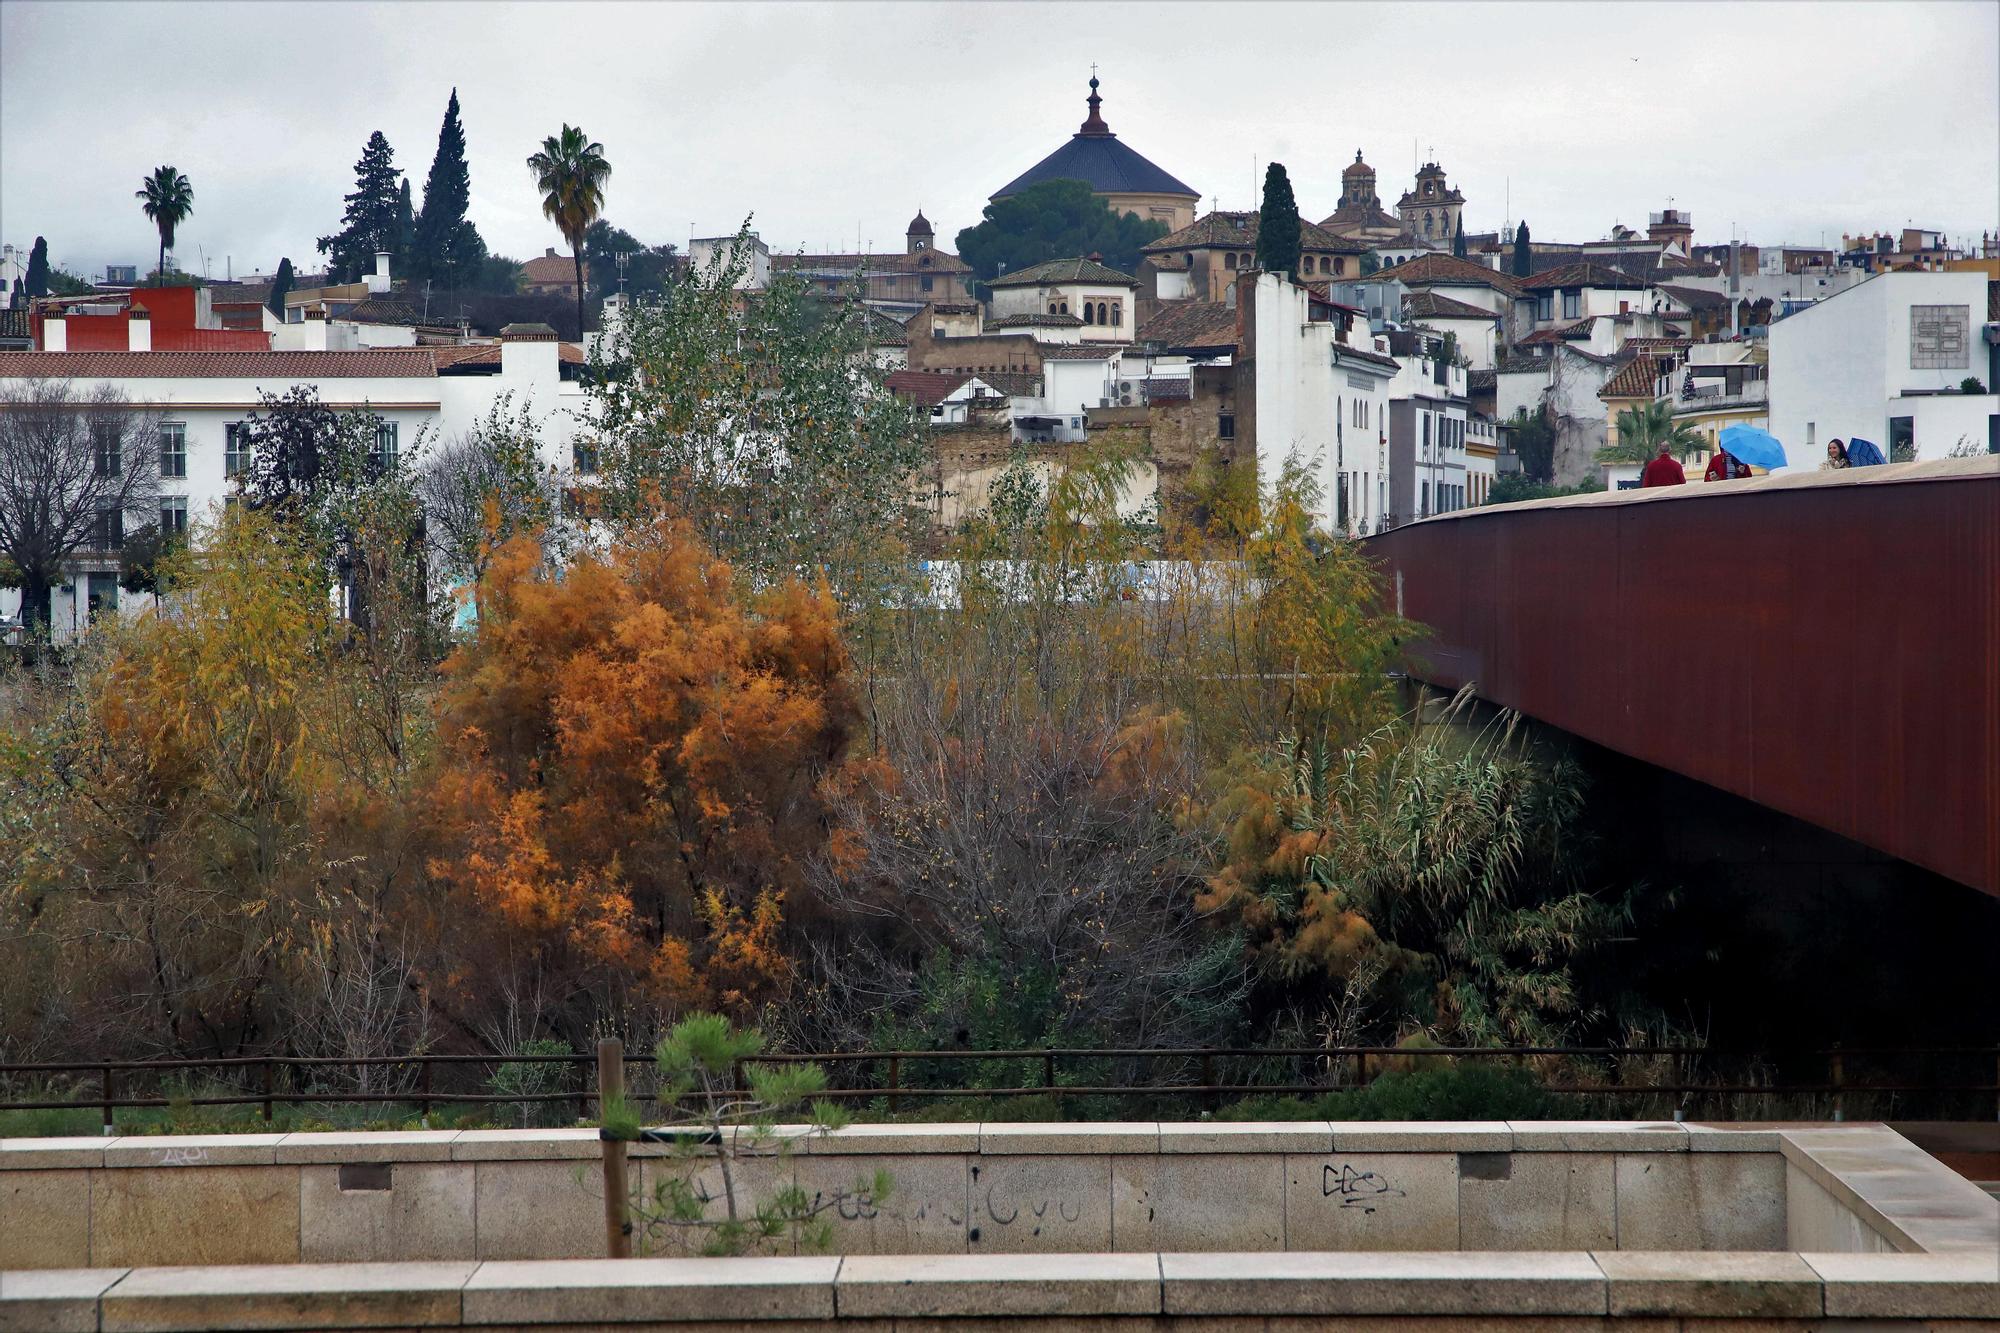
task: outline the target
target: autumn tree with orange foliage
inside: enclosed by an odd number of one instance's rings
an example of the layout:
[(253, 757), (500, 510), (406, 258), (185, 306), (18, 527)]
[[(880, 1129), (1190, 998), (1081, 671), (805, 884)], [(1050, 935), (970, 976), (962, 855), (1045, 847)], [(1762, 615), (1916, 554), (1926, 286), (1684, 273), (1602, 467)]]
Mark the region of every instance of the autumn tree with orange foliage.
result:
[[(858, 719), (831, 597), (790, 580), (746, 598), (730, 570), (677, 521), (664, 519), (619, 540), (605, 557), (582, 556), (556, 578), (535, 542), (517, 539), (498, 550), (480, 585), (481, 631), (447, 662), (439, 715), (441, 760), (432, 800), (446, 848), (430, 865), (464, 931), (487, 931), (490, 947), (475, 954), (484, 966), (527, 970), (577, 1039), (600, 1017), (651, 1019), (699, 1007), (747, 1015), (784, 994), (792, 970), (780, 938), (786, 901), (801, 887), (804, 864), (825, 839), (818, 778), (842, 756)], [(497, 978), (461, 960), (450, 989), (467, 1002), (492, 987)]]

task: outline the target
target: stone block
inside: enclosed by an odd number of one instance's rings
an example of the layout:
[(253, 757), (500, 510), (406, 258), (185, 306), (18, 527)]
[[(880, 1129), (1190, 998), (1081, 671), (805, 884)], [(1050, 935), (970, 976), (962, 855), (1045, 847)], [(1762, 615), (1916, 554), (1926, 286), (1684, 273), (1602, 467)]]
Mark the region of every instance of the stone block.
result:
[(602, 1173), (596, 1162), (505, 1160), (474, 1163), (475, 1257), (482, 1260), (511, 1260), (601, 1258), (606, 1253)]
[(104, 1165), (108, 1168), (150, 1167), (207, 1167), (270, 1164), (275, 1162), (276, 1147), (287, 1136), (282, 1134), (224, 1134), (177, 1136), (127, 1136), (111, 1140), (104, 1150)]
[(1159, 1150), (1159, 1125), (1153, 1122), (1085, 1122), (1077, 1123), (984, 1123), (980, 1133), (980, 1153), (991, 1155), (1073, 1155), (1154, 1152)]
[(2000, 1250), (1981, 1255), (1853, 1254), (1804, 1253), (1799, 1256), (1819, 1274), (1824, 1283), (1825, 1312), (1828, 1318), (2000, 1320)]
[(300, 1168), (301, 1259), (308, 1263), (334, 1263), (468, 1260), (476, 1257), (474, 1211), (476, 1165), (470, 1163), (402, 1162), (387, 1164), (389, 1189), (343, 1189), (340, 1165), (313, 1165)]
[[(820, 1216), (833, 1226), (831, 1253), (850, 1255), (871, 1254), (965, 1253), (966, 1248), (969, 1157), (937, 1153), (859, 1158), (847, 1155), (792, 1158), (793, 1176), (811, 1204), (831, 1201), (834, 1206)], [(868, 1202), (856, 1195), (856, 1187), (867, 1183), (877, 1167), (890, 1173), (890, 1192), (882, 1201)]]
[(508, 1129), (459, 1131), (451, 1146), (451, 1161), (514, 1160), (524, 1161), (602, 1159), (602, 1142), (596, 1129), (571, 1128), (567, 1129)]
[(693, 1317), (712, 1321), (789, 1319), (824, 1320), (835, 1316), (834, 1279), (842, 1261), (833, 1257), (777, 1257), (769, 1258), (680, 1258), (546, 1262), (493, 1262), (480, 1265), (462, 1290), (463, 1320), (466, 1325), (542, 1323), (576, 1324), (656, 1321), (678, 1323)]
[(291, 1163), (308, 1164), (382, 1162), (451, 1161), (451, 1148), (461, 1131), (436, 1131), (294, 1133), (286, 1136), (277, 1144), (275, 1160), (281, 1164)]
[(1112, 1250), (1127, 1252), (1180, 1251), (1277, 1251), (1285, 1248), (1285, 1158), (1275, 1154), (1226, 1153), (1207, 1155), (1163, 1153), (1111, 1158)]
[(92, 1171), (83, 1168), (0, 1172), (0, 1269), (81, 1269), (90, 1263), (90, 1200)]
[(972, 1253), (1073, 1252), (1095, 1253), (1111, 1249), (1110, 1157), (1102, 1154), (1072, 1157), (980, 1157), (969, 1166), (968, 1216), (968, 1251)]
[(1603, 1315), (1606, 1309), (1605, 1278), (1588, 1253), (1529, 1254), (1292, 1252), (1283, 1254), (1164, 1254), (1160, 1256), (1166, 1314), (1190, 1316), (1233, 1315), (1393, 1316), (1454, 1315), (1469, 1318), (1483, 1316)]
[(248, 1266), (136, 1269), (102, 1296), (102, 1329), (107, 1333), (178, 1333), (182, 1330), (400, 1328), (457, 1326), (459, 1319), (459, 1289), (474, 1272), (474, 1264), (389, 1263), (385, 1264)]
[(1379, 1121), (1375, 1122), (1333, 1122), (1334, 1150), (1343, 1153), (1370, 1152), (1427, 1152), (1431, 1153), (1508, 1152), (1513, 1147), (1512, 1130), (1505, 1121), (1422, 1122)]
[(1167, 1122), (1159, 1125), (1159, 1151), (1163, 1153), (1210, 1154), (1281, 1153), (1325, 1153), (1333, 1151), (1332, 1127), (1325, 1121), (1216, 1123), (1204, 1122)]
[(1752, 1122), (1685, 1122), (1683, 1127), (1689, 1134), (1689, 1150), (1693, 1152), (1781, 1152), (1782, 1137), (1776, 1128)]
[(1153, 1254), (1040, 1254), (1034, 1255), (868, 1256), (845, 1259), (834, 1287), (841, 1316), (913, 1318), (936, 1317), (1012, 1317), (1148, 1315), (1160, 1312), (1160, 1260)]
[[(795, 1182), (796, 1165), (803, 1157), (771, 1155), (732, 1158), (727, 1174), (718, 1159), (709, 1155), (690, 1158), (654, 1158), (638, 1164), (637, 1184), (656, 1211), (663, 1211), (657, 1190), (669, 1173), (687, 1179), (696, 1196), (704, 1201), (704, 1217), (718, 1221), (728, 1219), (733, 1198), (736, 1219), (747, 1222), (755, 1217), (758, 1206), (772, 1203), (777, 1192)], [(661, 1224), (649, 1229), (640, 1251), (654, 1257), (700, 1257), (713, 1232), (710, 1228)], [(787, 1232), (758, 1244), (758, 1255), (791, 1256), (795, 1237)], [(596, 1236), (586, 1253), (597, 1256), (604, 1250), (602, 1212), (597, 1213)], [(601, 1175), (599, 1171), (591, 1187), (592, 1199), (601, 1198)]]
[(914, 1124), (854, 1124), (828, 1134), (815, 1136), (808, 1141), (806, 1151), (812, 1155), (945, 1153), (966, 1154), (979, 1152), (980, 1125), (976, 1122), (942, 1122)]
[(298, 1167), (218, 1166), (172, 1170), (108, 1170), (91, 1173), (91, 1263), (103, 1266), (153, 1267), (171, 1265), (296, 1264), (300, 1257)]
[(1599, 1252), (1593, 1257), (1608, 1280), (1609, 1313), (1614, 1316), (1668, 1316), (1694, 1318), (1817, 1318), (1822, 1314), (1821, 1278), (1794, 1253), (1717, 1253), (1706, 1251)]
[(1866, 1253), (1896, 1253), (1896, 1247), (1859, 1214), (1794, 1163), (1787, 1161), (1785, 1192), (1785, 1237), (1782, 1248), (1795, 1251)]
[(0, 1259), (0, 1333), (98, 1333), (98, 1297), (126, 1274), (125, 1268), (64, 1268), (39, 1271), (5, 1271), (8, 1265)]
[(1514, 1151), (1610, 1152), (1687, 1151), (1689, 1135), (1683, 1126), (1669, 1122), (1604, 1121), (1514, 1121), (1509, 1123)]
[(1786, 1163), (1777, 1153), (1691, 1153), (1683, 1154), (1647, 1153), (1615, 1155), (1617, 1245), (1624, 1250), (1770, 1251), (1784, 1248), (1786, 1232)]
[(1284, 1206), (1286, 1249), (1297, 1251), (1453, 1250), (1459, 1247), (1459, 1193), (1458, 1156), (1450, 1153), (1338, 1153), (1328, 1156), (1288, 1156), (1285, 1160)]
[(104, 1148), (116, 1139), (82, 1136), (57, 1136), (29, 1138), (0, 1138), (0, 1172), (27, 1170), (83, 1168), (99, 1167), (103, 1164)]
[(1615, 1173), (1611, 1153), (1516, 1152), (1503, 1159), (1462, 1168), (1459, 1186), (1459, 1245), (1466, 1250), (1568, 1251), (1615, 1248)]

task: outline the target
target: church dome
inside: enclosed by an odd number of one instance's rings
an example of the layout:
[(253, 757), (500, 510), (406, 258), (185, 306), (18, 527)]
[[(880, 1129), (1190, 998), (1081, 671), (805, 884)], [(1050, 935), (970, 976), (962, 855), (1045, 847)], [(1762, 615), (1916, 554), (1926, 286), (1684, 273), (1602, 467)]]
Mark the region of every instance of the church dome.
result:
[(1179, 195), (1198, 202), (1199, 193), (1120, 141), (1101, 117), (1097, 78), (1090, 79), (1089, 115), (1070, 141), (990, 196), (995, 200), (1007, 198), (1039, 183), (1057, 179), (1083, 180), (1096, 194), (1146, 194)]
[(1373, 169), (1364, 162), (1361, 150), (1357, 149), (1354, 162), (1344, 169), (1342, 173), (1344, 178), (1368, 175), (1374, 175)]
[(934, 236), (933, 226), (919, 209), (919, 211), (906, 229), (906, 235), (915, 236)]

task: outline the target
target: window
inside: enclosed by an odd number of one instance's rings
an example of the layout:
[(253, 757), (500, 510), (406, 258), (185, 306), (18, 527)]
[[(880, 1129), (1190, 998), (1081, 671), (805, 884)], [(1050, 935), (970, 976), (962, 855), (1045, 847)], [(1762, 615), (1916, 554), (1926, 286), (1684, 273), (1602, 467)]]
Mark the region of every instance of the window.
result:
[(1049, 302), (1048, 313), (1055, 316), (1058, 312), (1058, 306), (1056, 302), (1052, 301)]
[(1097, 306), (1097, 323), (1101, 326), (1108, 325), (1108, 307), (1106, 303), (1099, 302)]
[(87, 579), (88, 616), (93, 622), (102, 614), (115, 613), (118, 607), (118, 574), (109, 572), (92, 572)]
[(1060, 303), (1060, 309), (1059, 313), (1066, 315), (1070, 313), (1067, 301), (1065, 300)]
[(1083, 306), (1083, 313), (1082, 318), (1084, 324), (1089, 325), (1094, 324), (1094, 309), (1092, 303), (1085, 302)]
[(933, 290), (933, 276), (926, 274), (920, 278), (920, 287), (922, 292), (928, 293)]
[(122, 474), (122, 439), (118, 427), (111, 423), (99, 423), (92, 426), (96, 476), (105, 477), (116, 477)]
[(1565, 290), (1562, 295), (1563, 318), (1568, 319), (1580, 318), (1581, 292), (1574, 290)]
[(160, 530), (162, 535), (184, 533), (187, 525), (187, 500), (185, 496), (166, 496), (161, 498), (160, 511)]
[(1122, 327), (1122, 302), (1114, 302), (1111, 306), (1111, 322), (1113, 327)]
[(1235, 415), (1231, 412), (1223, 412), (1218, 414), (1218, 438), (1232, 441), (1235, 437)]
[(1334, 268), (1334, 272), (1337, 276), (1345, 273), (1345, 262), (1344, 258), (1337, 257), (1333, 260)]
[(225, 426), (225, 477), (236, 477), (249, 470), (251, 459), (251, 451), (247, 434), (247, 428), (242, 422)]
[(114, 551), (122, 548), (124, 536), (123, 529), (123, 513), (116, 500), (100, 498), (95, 517), (93, 539), (93, 548), (103, 551)]
[(163, 478), (185, 478), (186, 472), (185, 425), (180, 423), (163, 423), (158, 427), (159, 475)]
[(1965, 305), (1911, 306), (1911, 368), (1964, 369), (1969, 367), (1969, 337), (1970, 307)]
[(595, 475), (598, 470), (598, 455), (596, 446), (592, 441), (580, 440), (572, 444), (573, 466), (574, 470), (578, 475), (587, 476)]
[(1233, 270), (1237, 268), (1237, 255), (1233, 252), (1225, 253), (1224, 265), (1226, 269)]
[(1553, 293), (1544, 292), (1536, 298), (1536, 321), (1546, 322), (1554, 318)]
[(391, 470), (396, 463), (398, 442), (398, 425), (392, 422), (377, 422), (374, 447), (370, 455), (370, 465), (379, 470)]

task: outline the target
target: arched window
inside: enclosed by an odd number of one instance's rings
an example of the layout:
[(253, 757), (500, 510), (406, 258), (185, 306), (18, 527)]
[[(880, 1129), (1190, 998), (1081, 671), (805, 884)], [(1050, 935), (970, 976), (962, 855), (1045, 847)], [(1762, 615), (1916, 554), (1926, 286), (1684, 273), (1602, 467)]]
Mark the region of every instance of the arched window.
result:
[(1054, 301), (1049, 302), (1048, 314), (1053, 315), (1058, 314), (1058, 304)]
[(1092, 303), (1086, 302), (1083, 306), (1083, 320), (1084, 324), (1089, 325), (1094, 322), (1094, 315)]
[(1107, 324), (1107, 320), (1108, 308), (1106, 303), (1100, 302), (1097, 306), (1096, 322), (1101, 326)]
[(1426, 212), (1423, 219), (1423, 228), (1425, 236), (1429, 236), (1433, 234), (1433, 219), (1431, 214)]
[(1344, 258), (1334, 258), (1334, 271), (1336, 275), (1344, 273)]
[(1225, 255), (1225, 268), (1231, 270), (1237, 269), (1237, 255), (1233, 252), (1227, 252)]
[(1066, 299), (1060, 303), (1060, 309), (1059, 313), (1066, 315), (1070, 313)]
[(1112, 323), (1113, 327), (1122, 327), (1122, 302), (1117, 303), (1113, 303), (1111, 309)]

